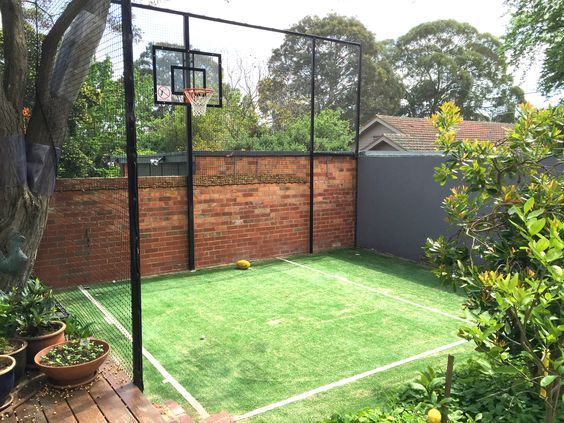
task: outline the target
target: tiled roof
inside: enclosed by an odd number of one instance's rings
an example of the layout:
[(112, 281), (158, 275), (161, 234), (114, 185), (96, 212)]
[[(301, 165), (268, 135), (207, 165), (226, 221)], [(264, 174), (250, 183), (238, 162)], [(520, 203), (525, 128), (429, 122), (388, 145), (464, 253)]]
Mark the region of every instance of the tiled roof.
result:
[[(416, 118), (396, 116), (377, 115), (375, 123), (380, 120), (397, 131), (385, 132), (383, 136), (407, 150), (431, 151), (435, 150), (434, 142), (438, 132), (427, 118)], [(478, 121), (463, 121), (460, 125), (458, 134), (458, 138), (462, 139), (499, 141), (505, 138), (507, 130), (514, 128), (512, 124), (505, 123)]]
[(416, 137), (409, 135), (397, 133), (387, 133), (382, 136), (387, 139), (388, 139), (402, 148), (408, 151), (425, 151), (436, 150), (434, 145), (431, 141), (431, 145), (427, 140), (421, 140)]

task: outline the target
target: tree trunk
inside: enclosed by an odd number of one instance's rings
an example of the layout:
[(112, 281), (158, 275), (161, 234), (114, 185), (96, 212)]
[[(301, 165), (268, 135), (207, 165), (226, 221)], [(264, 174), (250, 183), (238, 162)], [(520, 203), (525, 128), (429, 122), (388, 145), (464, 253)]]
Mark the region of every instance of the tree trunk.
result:
[(27, 257), (27, 261), (23, 267), (13, 274), (0, 273), (0, 290), (6, 290), (14, 286), (21, 285), (31, 274), (35, 261), (37, 252), (44, 230), (48, 214), (49, 196), (44, 196), (32, 194), (26, 185), (2, 190), (0, 201), (3, 205), (0, 224), (0, 245), (7, 245), (8, 240), (15, 234), (20, 234), (24, 236), (25, 240), (22, 250)]
[(23, 30), (24, 18), (21, 0), (0, 0), (4, 38), (5, 67), (0, 92), (0, 291), (23, 284), (32, 272), (38, 249), (47, 221), (50, 198), (54, 190), (55, 172), (58, 151), (64, 142), (67, 122), (74, 102), (90, 67), (91, 61), (105, 29), (110, 0), (71, 0), (46, 36), (42, 45), (40, 66), (37, 74), (35, 106), (24, 136), (22, 110), (27, 70), (27, 49)]

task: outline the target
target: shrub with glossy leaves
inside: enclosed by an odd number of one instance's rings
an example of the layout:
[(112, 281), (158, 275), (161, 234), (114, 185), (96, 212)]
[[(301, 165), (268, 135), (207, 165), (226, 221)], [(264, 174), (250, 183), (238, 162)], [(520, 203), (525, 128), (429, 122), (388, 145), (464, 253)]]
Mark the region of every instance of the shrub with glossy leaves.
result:
[(442, 184), (453, 180), (456, 184), (442, 205), (449, 223), (458, 228), (456, 235), (448, 239), (444, 237), (426, 241), (426, 253), (434, 267), (436, 275), (445, 283), (464, 290), (467, 295), (466, 310), (475, 323), (461, 329), (460, 336), (475, 342), (479, 348), (500, 366), (501, 371), (512, 372), (535, 384), (540, 397), (546, 402), (546, 422), (555, 422), (564, 371), (564, 323), (562, 316), (564, 292), (563, 245), (564, 178), (562, 172), (564, 105), (540, 111), (529, 105), (522, 105), (513, 129), (502, 142), (457, 139), (457, 126), (461, 121), (458, 108), (452, 103), (445, 103), (432, 120), (438, 130), (437, 146), (450, 158), (436, 170), (435, 179)]

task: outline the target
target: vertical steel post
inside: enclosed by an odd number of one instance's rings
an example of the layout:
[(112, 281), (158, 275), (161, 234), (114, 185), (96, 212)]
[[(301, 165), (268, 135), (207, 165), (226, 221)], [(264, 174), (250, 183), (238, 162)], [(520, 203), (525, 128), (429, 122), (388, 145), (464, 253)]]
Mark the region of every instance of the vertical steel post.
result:
[(313, 37), (312, 42), (311, 69), (311, 79), (310, 108), (310, 129), (309, 152), (310, 189), (309, 229), (309, 253), (312, 254), (314, 250), (314, 184), (315, 180), (314, 169), (314, 141), (315, 137), (314, 133), (315, 125), (315, 78), (316, 56), (316, 39)]
[(363, 50), (362, 45), (359, 45), (359, 54), (357, 67), (358, 71), (357, 91), (356, 102), (355, 148), (355, 211), (354, 234), (354, 248), (358, 247), (357, 239), (358, 225), (358, 197), (359, 175), (359, 149), (360, 127), (361, 101), (361, 90), (362, 68), (362, 64)]
[[(189, 270), (195, 270), (195, 258), (194, 235), (194, 204), (193, 200), (194, 196), (193, 191), (193, 145), (192, 122), (192, 109), (190, 103), (186, 107), (186, 148), (187, 170), (187, 189), (188, 233), (188, 266)], [(188, 52), (190, 49), (189, 16), (185, 15), (183, 18), (184, 22), (184, 47)], [(186, 66), (192, 66), (189, 62)], [(190, 57), (187, 57), (188, 61), (190, 61)]]
[(141, 291), (140, 256), (139, 216), (137, 153), (136, 124), (134, 100), (135, 100), (133, 62), (133, 40), (131, 0), (123, 0), (121, 4), (122, 22), (122, 33), (124, 72), (125, 117), (127, 148), (126, 146), (128, 173), (128, 198), (129, 220), (130, 256), (132, 327), (133, 381), (136, 386), (143, 390), (142, 324)]

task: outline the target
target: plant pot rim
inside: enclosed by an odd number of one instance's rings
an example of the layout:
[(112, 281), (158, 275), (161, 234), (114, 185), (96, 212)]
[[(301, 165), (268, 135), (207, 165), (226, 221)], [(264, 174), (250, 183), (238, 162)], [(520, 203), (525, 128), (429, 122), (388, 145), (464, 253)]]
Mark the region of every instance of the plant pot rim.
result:
[(61, 321), (56, 320), (51, 322), (51, 323), (60, 325), (60, 328), (53, 332), (38, 336), (30, 336), (18, 335), (17, 338), (27, 341), (31, 340), (34, 341), (45, 339), (51, 337), (58, 335), (66, 329), (66, 325), (65, 323)]
[(65, 366), (51, 366), (44, 364), (40, 362), (41, 358), (45, 355), (52, 349), (56, 347), (64, 345), (75, 341), (72, 340), (63, 342), (53, 345), (51, 345), (41, 350), (35, 355), (34, 360), (35, 364), (40, 368), (42, 367), (52, 369), (69, 369), (76, 368), (100, 359), (105, 357), (109, 354), (111, 347), (106, 341), (98, 339), (90, 339), (89, 342), (94, 342), (103, 345), (104, 349), (105, 350), (103, 354), (97, 357), (92, 360), (86, 362), (73, 365)]
[(16, 354), (20, 352), (26, 348), (28, 344), (28, 342), (21, 338), (16, 337), (12, 338), (8, 338), (8, 341), (15, 341), (20, 343), (21, 345), (19, 348), (9, 353), (1, 354), (4, 355), (9, 355), (11, 356)]
[(16, 364), (16, 360), (12, 357), (8, 355), (0, 355), (0, 360), (4, 360), (6, 359), (12, 363), (5, 369), (1, 370), (0, 371), (0, 376), (2, 376), (8, 373), (13, 370)]

